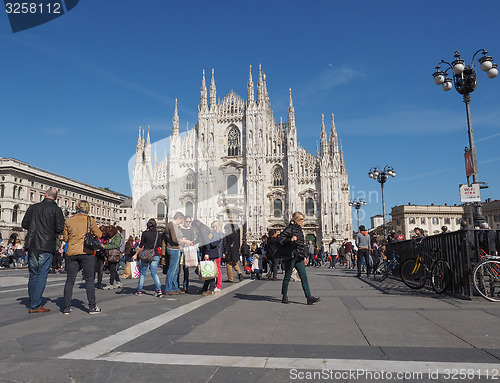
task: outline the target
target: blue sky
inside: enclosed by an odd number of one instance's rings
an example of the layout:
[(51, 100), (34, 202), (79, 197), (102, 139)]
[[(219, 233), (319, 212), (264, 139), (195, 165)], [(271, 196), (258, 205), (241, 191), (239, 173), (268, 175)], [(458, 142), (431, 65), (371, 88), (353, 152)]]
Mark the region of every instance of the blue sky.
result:
[[(275, 119), (287, 116), (288, 88), (292, 88), (299, 139), (302, 145), (314, 153), (319, 138), (322, 112), (329, 123), (332, 111), (342, 143), (354, 198), (380, 190), (380, 185), (366, 176), (371, 166), (391, 164), (398, 174), (386, 184), (386, 208), (402, 204), (459, 203), (458, 185), (465, 182), (463, 151), (468, 142), (465, 108), (461, 97), (454, 89), (446, 93), (432, 83), (434, 68), (441, 59), (451, 61), (456, 49), (468, 63), (476, 50), (484, 48), (500, 63), (500, 46), (497, 27), (500, 2), (487, 0), (474, 5), (468, 1), (458, 0), (446, 7), (432, 1), (409, 2), (403, 1), (255, 1), (251, 2), (136, 0), (104, 1), (86, 0), (62, 17), (41, 26), (15, 34), (11, 32), (6, 13), (0, 17), (0, 39), (3, 55), (0, 65), (2, 76), (1, 106), (2, 144), (0, 156), (16, 158), (43, 169), (130, 195), (127, 162), (135, 152), (138, 127), (150, 125), (152, 141), (164, 139), (171, 131), (174, 100), (178, 97), (181, 131), (196, 122), (202, 71), (214, 68), (218, 97), (222, 98), (232, 90), (245, 97), (249, 66), (253, 67), (254, 81), (259, 63), (267, 76), (267, 84)], [(478, 81), (478, 88), (472, 95), (471, 112), (479, 159), (479, 178), (491, 186), (482, 193), (483, 198), (499, 199), (500, 79), (489, 79), (481, 71)], [(381, 213), (381, 202), (372, 196), (363, 213), (366, 225), (370, 216)]]

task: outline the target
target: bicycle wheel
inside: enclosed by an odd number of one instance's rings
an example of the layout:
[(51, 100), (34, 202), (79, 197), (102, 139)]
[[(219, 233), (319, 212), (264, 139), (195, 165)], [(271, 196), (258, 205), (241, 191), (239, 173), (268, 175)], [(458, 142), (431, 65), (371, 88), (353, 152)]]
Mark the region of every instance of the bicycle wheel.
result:
[(451, 278), (451, 269), (446, 261), (439, 259), (434, 264), (431, 270), (431, 277), (432, 287), (435, 292), (439, 294), (443, 293), (449, 285)]
[(425, 284), (427, 279), (427, 272), (425, 267), (421, 261), (417, 262), (416, 259), (409, 259), (404, 262), (401, 267), (401, 276), (404, 283), (409, 287), (413, 289), (418, 289), (422, 288)]
[(495, 260), (488, 260), (478, 264), (474, 270), (474, 285), (477, 291), (486, 299), (497, 302), (500, 301), (500, 262)]
[(374, 279), (380, 282), (386, 279), (390, 273), (392, 268), (390, 263), (386, 261), (380, 264), (374, 274)]

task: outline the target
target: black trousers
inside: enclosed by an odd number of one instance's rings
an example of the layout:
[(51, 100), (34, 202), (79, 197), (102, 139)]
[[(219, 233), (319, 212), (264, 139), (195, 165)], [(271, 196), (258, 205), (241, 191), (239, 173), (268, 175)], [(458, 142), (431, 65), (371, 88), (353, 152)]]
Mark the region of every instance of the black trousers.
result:
[[(97, 273), (97, 282), (98, 286), (101, 286), (102, 284), (103, 274), (104, 262), (104, 258), (103, 258), (99, 256), (95, 256), (95, 273)], [(94, 276), (93, 281), (95, 277), (96, 276)]]
[(364, 257), (366, 265), (367, 275), (369, 276), (371, 272), (371, 268), (369, 260), (369, 250), (367, 249), (360, 249), (358, 250), (357, 259), (357, 275), (360, 276), (361, 274), (362, 261), (362, 257)]
[(114, 281), (119, 282), (120, 282), (119, 276), (117, 270), (117, 266), (118, 262), (108, 262), (108, 266), (110, 273), (110, 285), (114, 285)]
[(82, 268), (85, 281), (85, 285), (89, 308), (92, 308), (96, 306), (95, 291), (94, 281), (93, 280), (95, 264), (94, 255), (82, 254), (83, 255), (66, 256), (66, 271), (67, 277), (64, 289), (64, 308), (68, 310), (71, 306), (73, 288), (79, 269)]

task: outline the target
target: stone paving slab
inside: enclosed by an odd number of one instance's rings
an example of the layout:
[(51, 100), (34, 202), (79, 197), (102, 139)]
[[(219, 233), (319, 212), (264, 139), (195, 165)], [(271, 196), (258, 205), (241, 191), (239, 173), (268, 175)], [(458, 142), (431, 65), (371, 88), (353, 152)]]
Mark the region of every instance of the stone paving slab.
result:
[[(190, 294), (159, 299), (150, 296), (134, 297), (137, 280), (125, 280), (123, 290), (97, 291), (98, 304), (104, 309), (102, 314), (91, 316), (86, 313), (84, 290), (75, 285), (74, 296), (76, 306), (71, 315), (65, 317), (59, 312), (63, 287), (55, 285), (65, 278), (51, 274), (46, 292), (47, 304), (53, 311), (49, 314), (29, 315), (25, 306), (27, 290), (21, 285), (0, 288), (0, 382), (117, 382), (121, 383), (149, 381), (195, 382), (288, 382), (293, 380), (289, 369), (294, 366), (304, 373), (325, 358), (334, 366), (341, 366), (344, 358), (348, 366), (376, 366), (392, 360), (404, 369), (404, 363), (414, 364), (416, 369), (423, 369), (427, 361), (458, 362), (460, 366), (484, 365), (500, 367), (500, 349), (497, 336), (500, 307), (482, 300), (462, 301), (447, 296), (437, 297), (432, 291), (412, 291), (395, 279), (379, 284), (372, 279), (354, 278), (354, 272), (338, 269), (308, 268), (311, 291), (323, 298), (317, 305), (307, 306), (299, 282), (291, 283), (289, 293), (292, 305), (280, 304), (281, 282), (253, 281), (217, 299)], [(61, 359), (61, 357), (121, 331), (129, 331), (134, 326), (199, 301), (208, 303), (147, 333), (137, 332), (136, 337), (113, 350), (107, 360)], [(163, 353), (190, 358), (192, 354), (242, 357), (241, 367), (201, 365), (186, 366), (148, 363), (148, 353), (161, 361)], [(449, 382), (442, 376), (436, 379), (423, 375), (417, 379), (406, 379), (405, 382)], [(5, 276), (26, 280), (22, 270), (0, 275), (0, 282)], [(268, 358), (266, 368), (249, 368), (254, 357), (256, 366), (261, 366), (261, 357)], [(361, 377), (356, 379), (342, 378), (334, 381), (351, 382), (374, 381)], [(137, 360), (126, 359), (130, 352), (137, 352)], [(153, 289), (149, 275), (145, 282), (149, 290)], [(192, 280), (193, 289), (200, 288), (200, 282)], [(205, 329), (212, 330), (213, 337), (205, 335)], [(121, 354), (126, 362), (110, 361), (119, 359)], [(285, 363), (288, 369), (280, 369), (280, 363)], [(476, 377), (470, 381), (485, 381)], [(223, 292), (229, 285), (223, 283)]]

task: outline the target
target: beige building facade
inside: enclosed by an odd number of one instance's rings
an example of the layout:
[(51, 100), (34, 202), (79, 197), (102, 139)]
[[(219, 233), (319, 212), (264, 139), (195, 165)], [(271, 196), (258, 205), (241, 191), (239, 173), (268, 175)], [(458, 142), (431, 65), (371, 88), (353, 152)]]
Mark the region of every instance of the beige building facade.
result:
[(66, 218), (71, 216), (75, 211), (76, 204), (80, 200), (87, 200), (90, 205), (90, 215), (94, 217), (99, 225), (120, 225), (119, 216), (120, 206), (126, 197), (113, 191), (92, 186), (34, 167), (24, 162), (11, 158), (0, 158), (0, 229), (3, 239), (7, 240), (12, 233), (17, 233), (22, 240), (25, 236), (25, 230), (21, 228), (21, 223), (28, 207), (43, 200), (45, 193), (49, 187), (54, 187), (59, 190), (57, 203)]
[(390, 224), (390, 229), (395, 231), (399, 235), (404, 235), (404, 239), (410, 239), (414, 232), (413, 231), (415, 227), (423, 228), (425, 235), (432, 235), (441, 233), (443, 225), (447, 227), (448, 231), (455, 231), (460, 229), (460, 223), (464, 214), (464, 206), (460, 205), (456, 205), (450, 206), (446, 205), (442, 206), (432, 205), (417, 205), (408, 204), (393, 207), (391, 212), (392, 220)]

